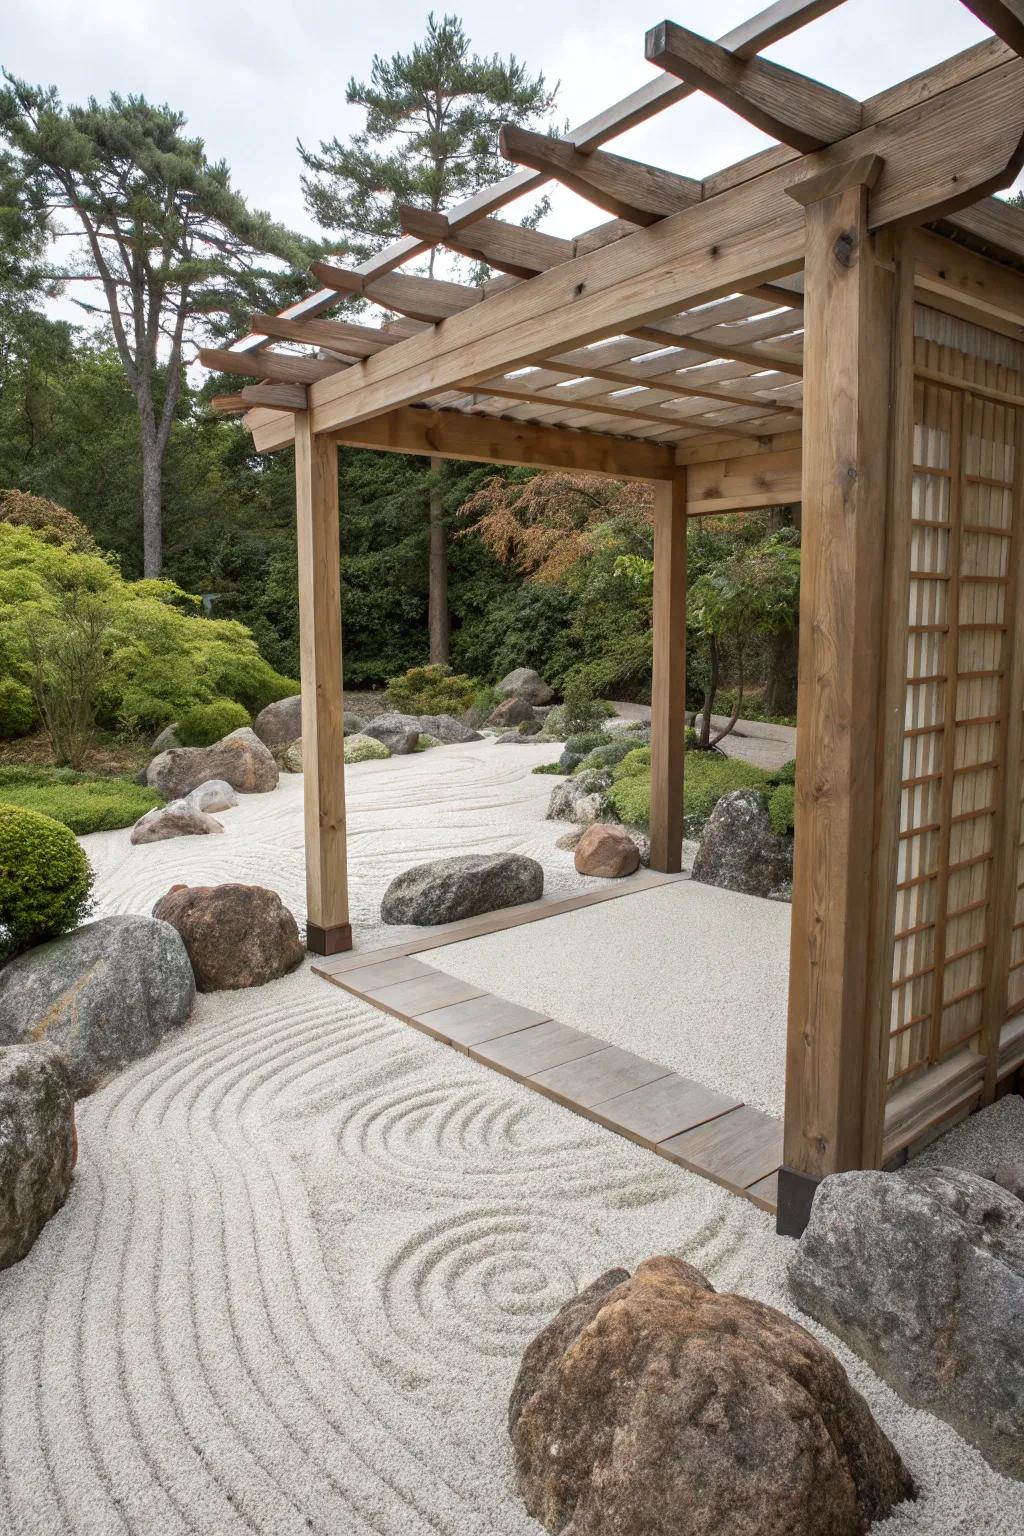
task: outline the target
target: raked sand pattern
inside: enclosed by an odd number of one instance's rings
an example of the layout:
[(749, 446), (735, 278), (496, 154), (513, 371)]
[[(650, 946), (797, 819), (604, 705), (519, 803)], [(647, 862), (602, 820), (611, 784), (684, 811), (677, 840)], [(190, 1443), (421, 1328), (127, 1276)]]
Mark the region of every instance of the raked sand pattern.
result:
[[(256, 993), (202, 997), (189, 1026), (79, 1106), (80, 1161), (71, 1197), (25, 1261), (0, 1276), (0, 1529), (15, 1536), (206, 1536), (368, 1533), (386, 1536), (524, 1536), (540, 1529), (526, 1517), (513, 1488), (504, 1413), (523, 1344), (562, 1302), (602, 1270), (664, 1250), (680, 1252), (724, 1286), (784, 1305), (783, 1268), (789, 1246), (754, 1207), (637, 1149), (317, 980), (307, 968)], [(1024, 1528), (1024, 1489), (999, 1478), (948, 1428), (906, 1407), (841, 1347), (840, 1354), (918, 1478), (925, 1496), (882, 1529), (894, 1536), (1011, 1536)]]
[[(785, 1307), (784, 1266), (790, 1247), (763, 1213), (431, 1040), (312, 975), (310, 965), (257, 991), (202, 996), (184, 1029), (78, 1106), (80, 1157), (71, 1196), (22, 1263), (0, 1274), (0, 1531), (5, 1536), (350, 1536), (538, 1536), (514, 1490), (506, 1424), (507, 1400), (524, 1344), (566, 1299), (606, 1268), (667, 1250), (688, 1258), (716, 1283)], [(357, 912), (367, 912), (390, 873), (420, 857), (477, 846), (487, 836), (542, 853), (549, 868), (572, 861), (551, 846), (560, 828), (541, 821), (549, 783), (527, 772), (545, 748), (449, 748), (352, 772)], [(302, 911), (298, 779), (225, 815), (226, 835), (128, 850), (124, 833), (87, 839), (100, 872), (101, 910), (146, 910), (174, 879), (262, 879)], [(1024, 1486), (1001, 1479), (950, 1428), (906, 1406), (842, 1346), (835, 1347), (910, 1466), (924, 1496), (880, 1529), (888, 1536), (1019, 1536), (1024, 1527)], [(1020, 1102), (1006, 1101), (950, 1138), (951, 1155), (968, 1162), (1021, 1143)], [(509, 975), (529, 962), (510, 947)]]

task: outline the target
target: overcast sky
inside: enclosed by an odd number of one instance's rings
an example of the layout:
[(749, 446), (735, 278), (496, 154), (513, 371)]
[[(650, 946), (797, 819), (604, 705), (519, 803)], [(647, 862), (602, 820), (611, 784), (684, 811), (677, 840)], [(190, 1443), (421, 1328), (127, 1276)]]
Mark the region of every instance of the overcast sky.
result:
[[(299, 8), (268, 0), (89, 0), (36, 0), (17, 6), (6, 0), (0, 31), (0, 61), (9, 71), (36, 83), (55, 84), (67, 102), (135, 92), (182, 109), (213, 159), (226, 158), (236, 186), (253, 204), (294, 227), (313, 231), (302, 204), (296, 139), (311, 144), (360, 129), (364, 113), (344, 104), (348, 78), (367, 78), (375, 51), (387, 55), (420, 39), (429, 5), (402, 0), (366, 5), (309, 0)], [(653, 74), (644, 57), (644, 31), (667, 15), (695, 30), (717, 37), (759, 9), (758, 0), (680, 0), (674, 8), (646, 11), (622, 0), (465, 0), (447, 7), (460, 13), (478, 51), (514, 53), (561, 85), (557, 116), (577, 124), (615, 101)], [(984, 38), (987, 32), (959, 0), (850, 0), (771, 50), (768, 55), (862, 99)], [(719, 105), (698, 96), (672, 107), (612, 145), (621, 152), (700, 177), (766, 144), (767, 140)], [(560, 191), (545, 228), (572, 235), (605, 215)]]

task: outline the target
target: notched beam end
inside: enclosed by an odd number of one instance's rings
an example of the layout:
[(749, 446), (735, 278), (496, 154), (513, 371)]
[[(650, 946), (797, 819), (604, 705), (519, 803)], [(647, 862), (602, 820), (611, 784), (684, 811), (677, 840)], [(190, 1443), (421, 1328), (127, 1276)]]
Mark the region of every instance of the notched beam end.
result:
[(367, 281), (363, 274), (327, 263), (317, 261), (310, 264), (310, 276), (324, 288), (332, 288), (337, 291), (360, 296), (364, 293)]
[(397, 211), (399, 222), (403, 232), (431, 244), (443, 243), (449, 232), (449, 220), (443, 212), (426, 209), (412, 205), (400, 204)]
[(843, 163), (819, 174), (799, 181), (786, 188), (787, 195), (805, 207), (841, 193), (851, 187), (862, 186), (870, 190), (876, 185), (884, 165), (884, 158), (877, 154), (868, 154)]

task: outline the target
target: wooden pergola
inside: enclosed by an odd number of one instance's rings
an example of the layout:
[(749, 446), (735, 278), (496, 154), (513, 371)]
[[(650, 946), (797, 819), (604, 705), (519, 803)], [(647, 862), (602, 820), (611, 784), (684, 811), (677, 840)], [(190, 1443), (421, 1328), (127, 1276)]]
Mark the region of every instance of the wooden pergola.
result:
[[(521, 169), (449, 213), (405, 210), (406, 237), (355, 269), (315, 264), (319, 292), (277, 315), (260, 315), (234, 348), (203, 353), (207, 367), (258, 380), (217, 405), (241, 413), (259, 451), (295, 445), (309, 947), (322, 955), (351, 947), (345, 865), (338, 445), (637, 478), (656, 486), (651, 857), (655, 870), (680, 869), (684, 756), (686, 534), (689, 517), (800, 500), (803, 544), (794, 877), (781, 1231), (801, 1231), (817, 1181), (834, 1170), (887, 1165), (939, 1125), (990, 1100), (1024, 1064), (1024, 850), (1021, 837), (1024, 682), (1024, 213), (990, 196), (1013, 182), (1024, 161), (1024, 0), (965, 0), (994, 36), (863, 103), (761, 57), (762, 50), (835, 7), (840, 0), (780, 0), (716, 44), (668, 21), (646, 34), (652, 81), (562, 140), (507, 127), (501, 149)], [(701, 182), (613, 154), (603, 144), (697, 90), (714, 97), (779, 142)], [(611, 218), (570, 241), (497, 218), (503, 205), (553, 179), (582, 194)], [(437, 244), (484, 261), (501, 274), (477, 286), (410, 275), (401, 267)], [(377, 328), (324, 317), (355, 294), (395, 316)]]

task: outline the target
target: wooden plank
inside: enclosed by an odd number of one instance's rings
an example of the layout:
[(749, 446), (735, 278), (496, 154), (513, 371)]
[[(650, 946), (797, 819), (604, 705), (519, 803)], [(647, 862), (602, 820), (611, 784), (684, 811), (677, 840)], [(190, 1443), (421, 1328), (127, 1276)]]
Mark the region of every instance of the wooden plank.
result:
[(294, 320), (275, 315), (255, 314), (250, 321), (252, 330), (268, 337), (323, 347), (355, 357), (370, 356), (395, 341), (384, 330), (331, 319), (314, 319)]
[(386, 960), (372, 961), (358, 968), (358, 977), (352, 972), (352, 989), (365, 994), (373, 989), (436, 974), (435, 970), (412, 956), (401, 955)]
[(428, 967), (428, 974), (401, 981), (366, 987), (362, 982), (362, 973), (358, 971), (340, 979), (345, 986), (399, 1016), (416, 1017), (440, 1008), (481, 996), (483, 990)]
[(913, 239), (916, 264), (915, 281), (921, 303), (1019, 340), (1024, 340), (1024, 275), (925, 231), (915, 231)]
[(678, 471), (671, 481), (658, 484), (655, 494), (654, 526), (653, 660), (651, 726), (651, 802), (650, 829), (652, 869), (668, 872), (680, 871), (682, 863), (686, 669), (686, 574), (687, 546), (686, 471)]
[(223, 349), (200, 348), (199, 363), (212, 371), (282, 383), (305, 384), (323, 380), (338, 371), (339, 362), (287, 354), (266, 350), (254, 355)]
[(504, 1037), (548, 1020), (549, 1015), (519, 1005), (497, 996), (485, 993), (479, 997), (446, 1006), (416, 1017), (414, 1022), (426, 1024), (432, 1032), (446, 1039), (449, 1043), (466, 1050), (473, 1046)]
[(484, 218), (454, 229), (444, 214), (402, 205), (398, 210), (403, 229), (431, 245), (440, 243), (469, 258), (484, 261), (504, 272), (522, 278), (527, 278), (551, 266), (572, 258), (575, 254), (575, 242), (493, 218)]
[(967, 239), (975, 247), (982, 247), (982, 252), (1003, 260), (1024, 264), (1024, 210), (999, 198), (986, 198), (954, 213), (947, 215), (940, 227)]
[(619, 1047), (607, 1046), (590, 1055), (532, 1074), (530, 1083), (558, 1101), (571, 1107), (588, 1109), (608, 1098), (631, 1091), (672, 1075), (669, 1070)]
[(687, 512), (689, 516), (800, 502), (802, 492), (800, 449), (791, 449), (785, 452), (737, 457), (691, 466), (687, 478)]
[(701, 182), (597, 149), (583, 153), (565, 140), (530, 131), (513, 124), (502, 125), (498, 143), (504, 157), (542, 172), (548, 178), (555, 178), (568, 188), (619, 218), (643, 227), (701, 201)]
[(328, 955), (352, 947), (348, 902), (344, 771), (343, 690), (340, 593), (339, 492), (337, 449), (333, 441), (313, 434), (309, 411), (296, 413), (295, 447), (304, 817), (307, 906), (307, 947), (317, 954)]
[(861, 126), (861, 104), (846, 95), (776, 63), (758, 57), (742, 61), (719, 44), (667, 20), (647, 32), (645, 42), (646, 59), (730, 108), (769, 136), (807, 153), (857, 133)]
[(1024, 0), (962, 0), (967, 8), (1019, 55), (1024, 55)]
[(659, 1154), (736, 1191), (745, 1191), (777, 1171), (782, 1159), (783, 1145), (783, 1127), (781, 1122), (748, 1105), (743, 1106), (662, 1142), (656, 1147)]
[(264, 384), (244, 386), (240, 393), (244, 408), (263, 407), (293, 411), (308, 409), (308, 395), (307, 386), (303, 384), (283, 384)]
[(410, 318), (430, 323), (455, 315), (482, 302), (485, 295), (480, 287), (433, 278), (397, 273), (368, 278), (357, 271), (315, 261), (310, 267), (311, 275), (338, 291), (361, 297), (370, 297), (375, 302)]
[(402, 408), (342, 430), (337, 441), (352, 446), (498, 464), (514, 464), (556, 469), (573, 469), (625, 479), (668, 479), (673, 471), (673, 451), (670, 446), (591, 432), (415, 406)]
[(469, 1053), (472, 1057), (512, 1076), (525, 1079), (545, 1070), (606, 1049), (606, 1043), (571, 1027), (554, 1021), (548, 1021), (497, 1039), (471, 1047)]
[(765, 1178), (748, 1187), (746, 1191), (747, 1198), (773, 1214), (777, 1208), (778, 1200), (779, 1172), (777, 1170)]
[(868, 229), (868, 188), (856, 185), (807, 208), (805, 405), (795, 847), (786, 1084), (786, 1168), (806, 1180), (860, 1165), (863, 1131), (868, 956), (871, 933), (871, 887), (878, 701), (887, 494), (893, 275), (883, 267)]
[(985, 1080), (985, 1060), (976, 1052), (965, 1048), (892, 1093), (886, 1106), (884, 1137), (881, 1158), (883, 1165), (930, 1130), (981, 1099)]
[(642, 1086), (598, 1102), (592, 1106), (593, 1119), (653, 1150), (663, 1141), (739, 1107), (743, 1101), (734, 1096), (718, 1092), (673, 1073)]

